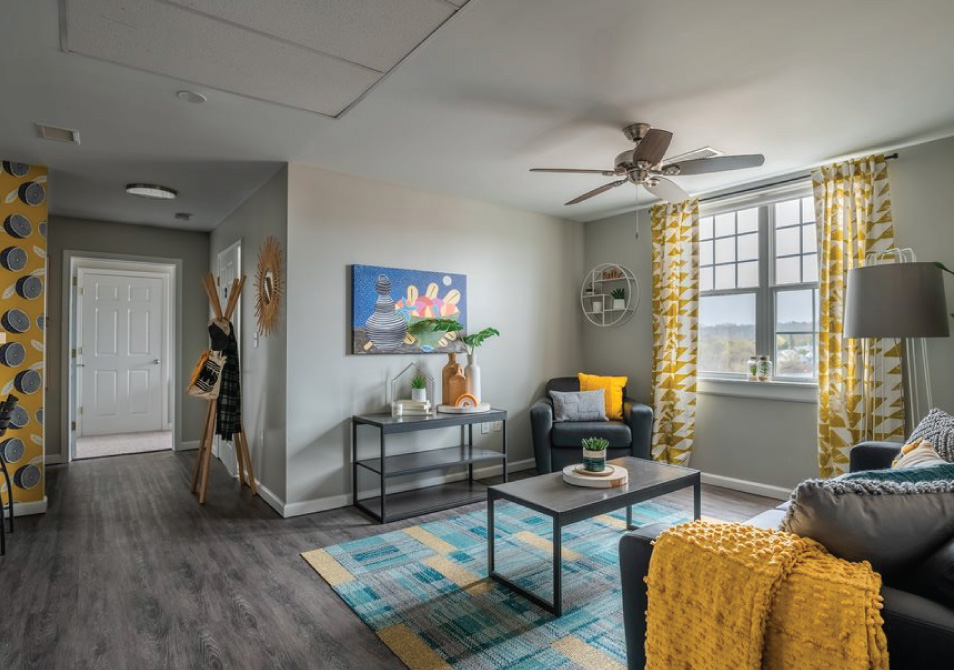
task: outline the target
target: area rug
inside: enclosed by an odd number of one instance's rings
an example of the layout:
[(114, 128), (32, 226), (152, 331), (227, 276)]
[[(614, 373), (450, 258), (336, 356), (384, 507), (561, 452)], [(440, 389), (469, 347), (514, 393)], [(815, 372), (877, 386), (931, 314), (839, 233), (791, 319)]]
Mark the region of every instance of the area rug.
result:
[[(618, 543), (625, 530), (624, 512), (601, 516), (563, 528), (563, 616), (558, 619), (501, 585), (486, 579), (486, 514), (484, 510), (303, 553), (305, 560), (328, 582), (341, 598), (411, 670), (488, 670), (504, 668), (515, 670), (625, 670), (625, 647), (618, 566)], [(500, 503), (495, 514), (497, 571), (549, 601), (552, 595), (551, 519), (512, 503)], [(636, 526), (659, 522), (682, 523), (691, 518), (683, 509), (660, 502), (647, 502), (632, 508)]]

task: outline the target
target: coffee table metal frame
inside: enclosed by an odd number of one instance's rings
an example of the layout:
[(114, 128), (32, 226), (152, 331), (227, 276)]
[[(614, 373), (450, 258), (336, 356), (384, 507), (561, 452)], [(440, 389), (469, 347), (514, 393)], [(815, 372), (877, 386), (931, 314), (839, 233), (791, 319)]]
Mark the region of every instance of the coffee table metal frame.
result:
[[(632, 524), (632, 506), (688, 487), (693, 487), (693, 515), (695, 520), (701, 519), (701, 476), (698, 470), (627, 457), (608, 462), (619, 465), (626, 461), (638, 461), (637, 466), (650, 463), (663, 468), (678, 468), (684, 471), (683, 476), (637, 488), (630, 488), (633, 482), (617, 489), (590, 489), (596, 491), (616, 494), (586, 503), (570, 510), (556, 511), (537, 501), (529, 500), (511, 492), (502, 486), (488, 487), (487, 508), (488, 567), (489, 577), (514, 591), (523, 597), (556, 616), (562, 616), (563, 610), (562, 595), (562, 528), (571, 524), (626, 507), (626, 526), (629, 531), (638, 528)], [(497, 500), (509, 501), (551, 517), (553, 534), (552, 547), (553, 597), (552, 602), (530, 592), (496, 571), (495, 560), (495, 504)], [(562, 473), (551, 473), (542, 477), (558, 477), (562, 480)], [(581, 487), (571, 487), (577, 490)]]

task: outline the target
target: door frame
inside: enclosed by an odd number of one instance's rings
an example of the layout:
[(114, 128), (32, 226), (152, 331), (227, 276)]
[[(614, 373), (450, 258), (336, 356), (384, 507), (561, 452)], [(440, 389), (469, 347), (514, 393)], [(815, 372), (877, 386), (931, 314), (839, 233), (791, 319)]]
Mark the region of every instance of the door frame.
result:
[(164, 394), (164, 417), (172, 432), (173, 450), (182, 450), (181, 433), (182, 395), (178, 390), (182, 358), (182, 331), (180, 315), (182, 308), (182, 260), (178, 259), (70, 250), (63, 250), (63, 300), (62, 311), (65, 327), (61, 329), (61, 379), (66, 381), (61, 387), (61, 433), (66, 439), (68, 447), (66, 455), (68, 462), (75, 459), (76, 433), (72, 426), (76, 420), (79, 392), (73, 352), (77, 345), (79, 321), (77, 281), (80, 269), (109, 273), (126, 274), (145, 273), (151, 276), (163, 276), (167, 283), (165, 303), (164, 358), (168, 363), (168, 392)]

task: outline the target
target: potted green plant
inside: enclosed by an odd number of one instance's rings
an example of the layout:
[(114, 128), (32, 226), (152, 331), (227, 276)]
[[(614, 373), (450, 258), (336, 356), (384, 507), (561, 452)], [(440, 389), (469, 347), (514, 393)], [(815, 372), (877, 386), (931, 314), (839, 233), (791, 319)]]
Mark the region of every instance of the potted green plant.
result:
[(417, 375), (411, 379), (412, 396), (412, 400), (418, 402), (423, 402), (427, 400), (426, 393), (426, 389), (427, 383), (426, 378), (422, 375)]
[(470, 334), (463, 337), (463, 341), (467, 351), (468, 359), (468, 364), (465, 369), (465, 374), (468, 384), (468, 392), (474, 396), (478, 403), (482, 402), (480, 369), (476, 362), (476, 350), (483, 345), (486, 340), (500, 335), (499, 331), (492, 327), (488, 327), (476, 333)]
[(603, 472), (606, 467), (606, 452), (610, 442), (607, 439), (598, 437), (590, 437), (582, 440), (584, 470), (588, 472)]
[(626, 304), (626, 289), (622, 287), (611, 290), (611, 294), (613, 298), (613, 310), (620, 311), (625, 310)]

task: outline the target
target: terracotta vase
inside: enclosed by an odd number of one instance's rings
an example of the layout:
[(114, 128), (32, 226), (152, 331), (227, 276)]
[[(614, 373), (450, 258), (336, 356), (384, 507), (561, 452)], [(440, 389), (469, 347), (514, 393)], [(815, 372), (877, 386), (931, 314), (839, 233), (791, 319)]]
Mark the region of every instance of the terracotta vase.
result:
[(454, 373), (450, 378), (448, 384), (449, 395), (444, 398), (444, 404), (452, 406), (456, 405), (457, 401), (460, 397), (468, 392), (468, 380), (464, 373), (463, 367), (458, 364)]
[(458, 396), (452, 396), (450, 388), (450, 382), (453, 377), (458, 374), (463, 374), (462, 366), (456, 361), (456, 353), (448, 353), (448, 363), (443, 367), (441, 376), (442, 382), (442, 389), (441, 402), (445, 405), (454, 405)]

